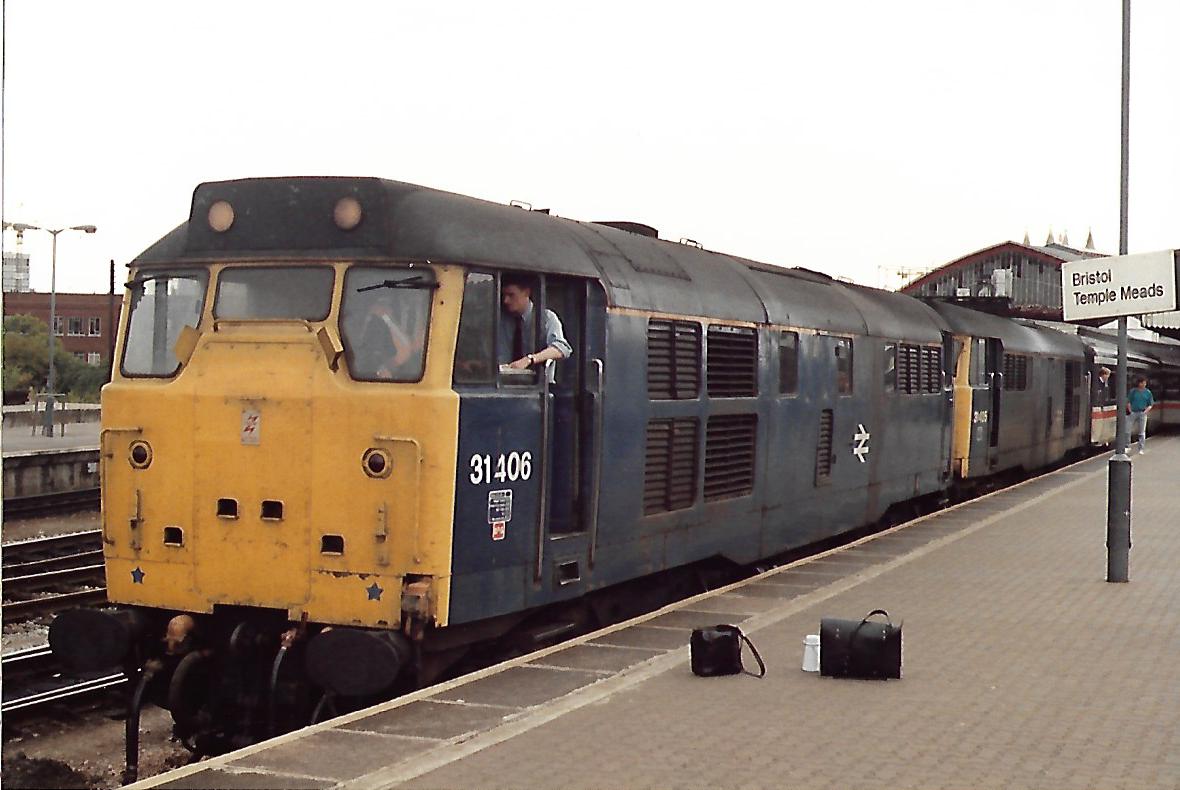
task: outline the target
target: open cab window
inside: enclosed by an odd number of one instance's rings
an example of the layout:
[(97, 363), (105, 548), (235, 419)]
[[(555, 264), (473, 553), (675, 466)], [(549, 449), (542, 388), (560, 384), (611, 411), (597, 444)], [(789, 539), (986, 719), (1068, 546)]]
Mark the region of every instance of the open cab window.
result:
[[(468, 272), (465, 279), (464, 294), (455, 356), (454, 381), (458, 384), (493, 384), (497, 382), (506, 386), (535, 384), (539, 379), (535, 368), (514, 369), (508, 364), (536, 348), (536, 310), (530, 320), (526, 321), (508, 312), (502, 303), (503, 296), (494, 274), (481, 272)], [(535, 293), (538, 285), (530, 280), (528, 287)]]
[(401, 268), (353, 266), (345, 276), (340, 315), (341, 334), (350, 373), (354, 379), (368, 381), (415, 382), (423, 377), (431, 305), (434, 291), (438, 286), (433, 270), (426, 268)]
[(121, 369), (122, 375), (136, 377), (169, 377), (175, 375), (181, 364), (174, 350), (183, 327), (197, 328), (204, 308), (208, 279), (208, 271), (197, 269), (184, 269), (175, 271), (147, 270), (138, 272), (130, 284), (130, 308)]

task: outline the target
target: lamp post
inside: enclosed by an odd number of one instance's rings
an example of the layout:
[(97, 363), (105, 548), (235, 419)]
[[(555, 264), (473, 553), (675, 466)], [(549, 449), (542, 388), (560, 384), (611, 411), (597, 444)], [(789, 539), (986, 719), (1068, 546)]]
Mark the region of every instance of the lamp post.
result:
[[(1116, 391), (1117, 399), (1115, 451), (1108, 465), (1107, 582), (1124, 583), (1129, 581), (1129, 550), (1131, 546), (1131, 518), (1132, 464), (1128, 456), (1127, 391), (1128, 318), (1124, 315), (1118, 318), (1118, 345)], [(1122, 0), (1122, 41), (1120, 223), (1119, 254), (1126, 255), (1128, 250), (1129, 136), (1130, 42), (1130, 22), (1131, 0)]]
[(56, 298), (56, 260), (57, 238), (59, 234), (67, 230), (72, 230), (92, 234), (98, 229), (93, 225), (81, 225), (55, 229), (45, 228), (25, 223), (15, 223), (3, 222), (3, 229), (13, 229), (20, 238), (26, 230), (43, 230), (52, 236), (50, 308), (48, 351), (49, 355), (46, 400), (42, 426), (43, 436), (54, 437), (53, 414), (55, 399), (55, 363), (54, 358), (55, 348)]

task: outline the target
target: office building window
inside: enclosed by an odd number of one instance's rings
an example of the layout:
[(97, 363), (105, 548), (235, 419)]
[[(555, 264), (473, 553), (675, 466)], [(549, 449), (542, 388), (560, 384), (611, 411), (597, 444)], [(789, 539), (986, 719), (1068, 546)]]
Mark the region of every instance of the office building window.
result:
[(102, 355), (98, 352), (86, 352), (86, 364), (93, 366), (99, 366), (102, 361)]
[(83, 336), (83, 325), (81, 317), (68, 317), (68, 334), (71, 336)]
[(64, 318), (60, 316), (56, 316), (54, 319), (53, 331), (55, 336), (62, 336), (64, 333), (64, 327), (65, 323)]
[(101, 336), (101, 319), (98, 317), (90, 317), (89, 320), (88, 335), (94, 337)]

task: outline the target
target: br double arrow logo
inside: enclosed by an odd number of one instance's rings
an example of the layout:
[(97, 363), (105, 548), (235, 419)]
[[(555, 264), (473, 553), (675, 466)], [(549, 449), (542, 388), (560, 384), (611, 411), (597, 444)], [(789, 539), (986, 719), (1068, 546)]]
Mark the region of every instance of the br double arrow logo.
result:
[(866, 429), (864, 425), (858, 423), (858, 429), (853, 438), (853, 447), (852, 452), (862, 464), (866, 462), (865, 457), (870, 451), (869, 443), (871, 435)]

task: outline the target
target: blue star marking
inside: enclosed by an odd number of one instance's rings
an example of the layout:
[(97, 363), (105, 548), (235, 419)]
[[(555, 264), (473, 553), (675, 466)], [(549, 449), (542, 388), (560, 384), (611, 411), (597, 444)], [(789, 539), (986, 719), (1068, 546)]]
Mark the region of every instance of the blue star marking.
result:
[(146, 574), (142, 569), (137, 566), (134, 570), (131, 571), (131, 574), (134, 584), (143, 584), (143, 580)]
[(380, 600), (384, 590), (378, 586), (379, 585), (375, 582), (369, 587), (365, 589), (368, 595), (368, 600)]

